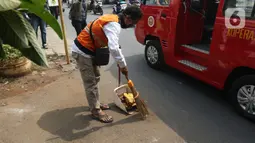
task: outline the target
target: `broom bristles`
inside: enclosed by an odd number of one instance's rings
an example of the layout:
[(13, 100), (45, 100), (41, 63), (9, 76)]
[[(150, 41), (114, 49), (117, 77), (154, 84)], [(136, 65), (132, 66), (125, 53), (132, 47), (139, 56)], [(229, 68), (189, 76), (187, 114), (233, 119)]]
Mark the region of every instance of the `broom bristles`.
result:
[(137, 108), (143, 119), (146, 119), (149, 114), (147, 107), (147, 106), (143, 100), (138, 96), (139, 97), (135, 98), (135, 100)]
[(127, 78), (128, 82), (128, 85), (132, 92), (135, 97), (133, 98), (135, 98), (136, 106), (141, 115), (143, 119), (146, 119), (149, 114), (147, 107), (147, 106), (143, 100), (139, 97), (139, 91), (138, 93), (134, 87), (134, 85), (132, 81)]

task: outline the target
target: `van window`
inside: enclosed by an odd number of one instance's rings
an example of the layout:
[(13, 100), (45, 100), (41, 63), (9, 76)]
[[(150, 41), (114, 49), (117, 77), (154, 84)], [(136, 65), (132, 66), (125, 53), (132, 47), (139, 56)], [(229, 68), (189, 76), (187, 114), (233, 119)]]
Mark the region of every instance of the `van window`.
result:
[(156, 6), (154, 5), (159, 6), (169, 6), (169, 4), (171, 0), (145, 0), (145, 5), (153, 5)]
[[(255, 19), (255, 0), (227, 0), (225, 1), (224, 10), (224, 14), (222, 15), (225, 15), (226, 10), (229, 8), (240, 8), (244, 10), (245, 10), (245, 18), (248, 19)], [(240, 15), (240, 17), (244, 17), (244, 15)]]

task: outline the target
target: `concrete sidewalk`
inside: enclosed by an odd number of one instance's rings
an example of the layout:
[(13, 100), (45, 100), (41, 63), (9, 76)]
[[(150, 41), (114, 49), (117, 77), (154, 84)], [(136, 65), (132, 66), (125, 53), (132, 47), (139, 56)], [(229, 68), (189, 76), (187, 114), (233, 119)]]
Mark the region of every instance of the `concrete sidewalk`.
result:
[[(155, 143), (185, 143), (183, 139), (151, 112), (151, 114), (147, 120), (143, 121), (138, 114), (134, 115), (126, 115), (112, 104), (112, 109), (106, 112), (114, 116), (114, 122), (110, 124), (104, 124), (94, 120), (92, 120), (89, 113), (84, 91), (79, 72), (77, 70), (63, 76), (57, 80), (35, 91), (25, 93), (25, 94), (8, 98), (1, 101), (0, 103), (6, 103), (2, 106), (0, 105), (0, 143), (63, 143), (67, 142), (78, 143)], [(112, 103), (114, 94), (112, 89), (116, 88), (116, 79), (109, 71), (105, 71), (102, 67), (101, 72), (102, 77), (100, 83), (101, 101), (105, 103)], [(49, 44), (53, 51), (61, 51), (63, 54), (62, 41), (55, 37), (50, 37), (55, 34), (48, 28), (49, 41), (55, 41)]]
[[(81, 80), (78, 71), (73, 72), (73, 73), (63, 77), (52, 83), (36, 91), (4, 100), (3, 102), (7, 104), (7, 106), (0, 107), (0, 143), (37, 143), (52, 142), (56, 143), (63, 142), (68, 142), (99, 143), (151, 143), (155, 142), (162, 143), (184, 143), (182, 139), (172, 130), (152, 113), (148, 119), (143, 122), (138, 115), (131, 115), (127, 116), (121, 111), (113, 105), (111, 110), (106, 112), (114, 116), (115, 121), (111, 124), (105, 124), (95, 121), (90, 118)], [(113, 90), (115, 86), (111, 80), (112, 78), (110, 73), (102, 73), (103, 75), (101, 86), (101, 101), (108, 103), (112, 103), (113, 97)]]
[[(64, 40), (61, 40), (51, 27), (47, 27), (47, 41), (49, 49), (47, 49), (45, 50), (47, 55), (57, 54), (58, 55), (65, 55), (64, 42)], [(68, 39), (67, 37), (68, 53), (71, 54), (71, 46), (74, 39)], [(39, 37), (40, 43), (41, 41)], [(39, 31), (37, 32), (39, 33)], [(41, 34), (37, 34), (39, 35)]]

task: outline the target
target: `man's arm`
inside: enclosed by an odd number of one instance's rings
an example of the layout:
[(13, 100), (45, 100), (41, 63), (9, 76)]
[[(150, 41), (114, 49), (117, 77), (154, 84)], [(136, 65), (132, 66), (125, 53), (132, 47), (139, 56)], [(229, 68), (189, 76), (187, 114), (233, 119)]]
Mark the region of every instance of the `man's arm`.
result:
[(105, 34), (108, 39), (108, 47), (110, 52), (112, 56), (118, 64), (119, 64), (120, 68), (126, 67), (127, 65), (124, 57), (121, 50), (118, 42), (119, 42), (119, 37), (121, 29), (119, 23), (115, 22), (111, 22), (107, 24), (103, 27), (103, 29)]

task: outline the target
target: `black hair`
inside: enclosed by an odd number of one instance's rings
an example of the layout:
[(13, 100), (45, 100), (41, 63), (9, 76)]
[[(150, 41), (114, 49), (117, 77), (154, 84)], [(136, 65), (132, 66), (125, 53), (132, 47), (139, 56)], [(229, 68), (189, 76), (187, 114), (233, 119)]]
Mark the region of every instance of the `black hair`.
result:
[(132, 6), (128, 6), (125, 10), (124, 8), (123, 14), (130, 17), (132, 20), (136, 21), (141, 19), (143, 15), (142, 11), (141, 11), (140, 7), (139, 7), (135, 5), (130, 5)]

